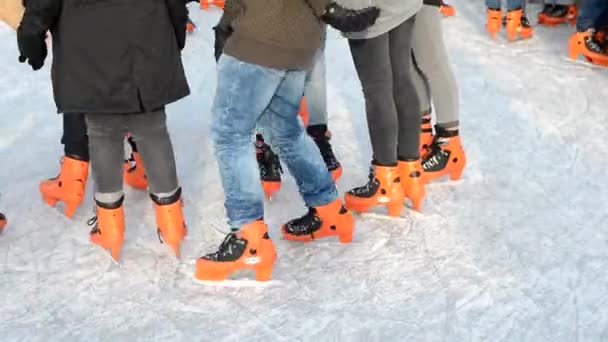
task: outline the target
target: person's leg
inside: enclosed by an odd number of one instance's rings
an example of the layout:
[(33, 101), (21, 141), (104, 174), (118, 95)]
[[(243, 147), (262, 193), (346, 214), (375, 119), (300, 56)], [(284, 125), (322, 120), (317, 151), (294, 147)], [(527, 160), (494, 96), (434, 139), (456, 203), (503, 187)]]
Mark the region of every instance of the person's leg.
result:
[(126, 116), (128, 129), (131, 133), (140, 154), (146, 167), (150, 193), (163, 198), (162, 194), (171, 195), (176, 192), (179, 187), (177, 177), (174, 153), (171, 140), (166, 125), (166, 115), (163, 109), (154, 112), (138, 114), (130, 114)]
[(327, 125), (328, 121), (327, 104), (326, 70), (324, 49), (320, 49), (317, 54), (312, 68), (306, 76), (306, 80), (304, 94), (306, 101), (309, 114), (308, 124), (309, 126), (320, 125)]
[(63, 135), (60, 142), (64, 145), (64, 152), (65, 156), (73, 157), (80, 160), (87, 161), (89, 160), (89, 145), (86, 124), (84, 114), (78, 113), (65, 113), (63, 116)]
[(578, 32), (585, 32), (595, 27), (595, 25), (603, 13), (604, 14), (602, 9), (606, 6), (606, 2), (603, 0), (586, 0), (582, 2), (582, 3), (577, 20), (577, 24), (576, 24)]
[(400, 160), (415, 160), (419, 158), (420, 124), (420, 102), (412, 78), (412, 69), (411, 60), (413, 34), (416, 18), (412, 17), (391, 31), (389, 37), (390, 62), (392, 67), (392, 71), (393, 87), (392, 91), (398, 117), (398, 156)]
[(333, 182), (313, 140), (307, 135), (297, 119), (297, 113), (299, 106), (299, 98), (304, 87), (305, 72), (295, 71), (289, 71), (280, 85), (264, 114), (264, 122), (268, 123), (271, 134), (271, 144), (296, 180), (301, 194), (308, 207), (315, 207), (325, 205), (337, 199), (337, 190)]
[[(389, 33), (390, 55), (394, 83), (393, 92), (399, 120), (398, 149), (400, 184), (403, 189), (405, 197), (411, 200), (415, 209), (420, 210), (424, 194), (424, 185), (421, 180), (422, 169), (420, 159), (420, 103), (412, 79), (412, 48), (415, 24), (418, 19), (414, 16), (395, 28)], [(436, 15), (440, 15), (436, 8), (432, 8)]]
[(486, 6), (487, 8), (496, 10), (500, 10), (501, 8), (501, 0), (485, 0)]
[(141, 156), (142, 162), (146, 165), (150, 196), (154, 202), (157, 224), (163, 241), (171, 247), (178, 257), (180, 253), (179, 248), (180, 243), (186, 234), (186, 230), (181, 205), (181, 189), (178, 184), (174, 152), (166, 124), (166, 115), (163, 108), (153, 112), (126, 115), (127, 129), (131, 132), (133, 139), (137, 144), (137, 148)]
[(86, 114), (90, 148), (91, 165), (96, 184), (95, 198), (96, 204), (96, 218), (89, 222), (94, 225), (90, 233), (90, 238), (92, 242), (99, 245), (105, 249), (110, 249), (114, 259), (118, 260), (124, 237), (124, 213), (123, 204), (124, 198), (122, 181), (123, 169), (123, 140), (126, 133), (125, 115), (117, 114)]
[(226, 206), (229, 226), (237, 230), (242, 226), (263, 218), (263, 192), (256, 163), (252, 141), (252, 137), (258, 120), (269, 104), (285, 76), (286, 72), (247, 63), (227, 55), (223, 55), (218, 64), (218, 80), (216, 94), (212, 110), (212, 137), (215, 147), (215, 152), (226, 197)]
[(62, 115), (63, 125), (63, 134), (60, 142), (64, 145), (64, 156), (62, 160), (61, 170), (58, 176), (54, 178), (45, 180), (40, 183), (39, 188), (44, 201), (53, 206), (59, 201), (65, 202), (65, 215), (69, 217), (73, 216), (77, 208), (84, 199), (85, 191), (88, 178), (89, 164), (89, 146), (87, 132), (87, 128), (83, 114), (67, 113)]
[[(391, 64), (389, 41), (389, 33), (374, 38), (363, 40), (349, 40), (352, 57), (362, 86), (366, 102), (366, 111), (369, 133), (373, 151), (373, 159), (369, 180), (365, 185), (350, 190), (345, 197), (346, 206), (350, 209), (363, 212), (376, 205), (385, 205), (390, 216), (399, 216), (402, 210), (404, 195), (399, 178), (398, 169), (397, 146), (399, 130), (399, 123), (397, 109), (394, 96), (393, 72)], [(417, 112), (417, 127), (419, 127), (419, 116)], [(414, 108), (418, 113), (419, 108)]]
[(435, 11), (432, 6), (425, 5), (417, 15), (413, 40), (413, 51), (418, 68), (422, 71), (428, 80), (434, 104), (436, 121), (437, 125), (441, 126), (447, 129), (452, 128), (458, 129), (460, 112), (459, 91), (455, 76), (449, 62), (449, 58), (443, 37), (442, 20), (440, 14)]
[(86, 121), (88, 128), (89, 141), (90, 145), (89, 149), (91, 162), (91, 166), (97, 189), (96, 188), (95, 199), (98, 203), (112, 203), (116, 202), (123, 197), (123, 164), (124, 144), (123, 140), (127, 130), (124, 114), (86, 114)]
[(373, 151), (373, 159), (376, 164), (384, 166), (393, 166), (397, 164), (397, 144), (399, 128), (399, 124), (393, 90), (393, 76), (389, 52), (389, 33), (371, 39), (359, 40), (349, 40), (350, 48), (356, 70), (362, 85), (366, 106), (366, 111), (369, 133)]

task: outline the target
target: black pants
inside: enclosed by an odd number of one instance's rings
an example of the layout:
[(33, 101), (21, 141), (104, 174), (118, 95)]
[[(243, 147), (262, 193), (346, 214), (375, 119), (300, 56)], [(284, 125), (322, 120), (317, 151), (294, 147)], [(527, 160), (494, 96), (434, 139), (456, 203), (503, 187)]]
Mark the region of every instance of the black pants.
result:
[(416, 17), (412, 17), (394, 29), (378, 37), (362, 40), (349, 40), (350, 49), (359, 78), (361, 82), (366, 102), (366, 110), (369, 132), (373, 149), (374, 163), (385, 166), (391, 166), (396, 165), (398, 160), (410, 160), (419, 158), (420, 122), (419, 101), (412, 77), (411, 55), (414, 23)]
[(85, 120), (84, 114), (76, 113), (67, 113), (63, 115), (63, 134), (60, 142), (64, 145), (64, 152), (65, 156), (84, 161), (89, 161), (89, 141), (87, 133), (87, 126)]

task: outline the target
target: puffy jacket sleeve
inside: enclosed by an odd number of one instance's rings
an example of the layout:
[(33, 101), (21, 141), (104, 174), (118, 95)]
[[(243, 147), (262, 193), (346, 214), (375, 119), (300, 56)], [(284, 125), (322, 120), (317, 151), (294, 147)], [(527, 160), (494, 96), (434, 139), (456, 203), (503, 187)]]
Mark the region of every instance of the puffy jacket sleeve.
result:
[(28, 0), (24, 15), (18, 30), (19, 34), (27, 36), (31, 35), (34, 36), (45, 36), (47, 32), (53, 29), (59, 18), (61, 12), (62, 0)]
[(224, 11), (219, 23), (218, 26), (223, 27), (231, 27), (236, 18), (239, 17), (244, 9), (244, 5), (241, 0), (226, 0), (225, 2)]
[(168, 9), (171, 20), (173, 26), (179, 49), (181, 50), (185, 47), (186, 37), (186, 30), (188, 18), (188, 11), (186, 5), (186, 1), (182, 0), (165, 0), (166, 5)]
[(333, 0), (305, 0), (313, 10), (314, 11), (316, 16), (319, 17), (324, 13), (326, 9), (332, 1)]

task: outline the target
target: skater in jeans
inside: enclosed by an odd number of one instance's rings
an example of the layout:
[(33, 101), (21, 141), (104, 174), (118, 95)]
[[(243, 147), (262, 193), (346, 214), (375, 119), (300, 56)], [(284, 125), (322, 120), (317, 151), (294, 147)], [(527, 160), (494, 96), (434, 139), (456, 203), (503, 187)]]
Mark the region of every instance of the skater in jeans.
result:
[[(422, 115), (420, 150), (424, 172), (423, 177), (425, 183), (448, 174), (455, 180), (459, 179), (466, 164), (466, 156), (460, 142), (459, 129), (460, 110), (458, 85), (450, 64), (443, 38), (442, 19), (436, 3), (432, 0), (425, 0), (422, 8), (417, 15), (414, 26), (412, 55), (414, 60), (412, 74), (420, 102), (420, 111)], [(433, 135), (432, 116), (432, 103), (435, 108), (435, 135)]]
[(298, 118), (298, 111), (305, 87), (306, 71), (311, 67), (314, 57), (321, 45), (325, 22), (342, 31), (361, 31), (373, 24), (378, 16), (378, 8), (351, 10), (326, 0), (271, 0), (267, 1), (226, 1), (224, 14), (216, 30), (216, 56), (224, 52), (219, 60), (217, 89), (212, 110), (212, 137), (226, 198), (225, 207), (232, 232), (227, 235), (217, 252), (205, 255), (196, 261), (196, 278), (203, 280), (223, 280), (234, 271), (247, 268), (255, 270), (257, 281), (270, 280), (276, 253), (264, 222), (264, 197), (251, 141), (258, 121), (269, 137), (269, 141), (294, 177), (305, 203), (310, 208), (307, 215), (283, 225), (282, 234), (288, 240), (305, 241), (335, 235), (343, 242), (352, 241), (353, 221), (351, 213), (344, 209), (328, 170), (313, 141), (304, 131)]
[(576, 21), (577, 12), (576, 1), (574, 0), (544, 0), (543, 3), (543, 7), (542, 11), (538, 14), (538, 20), (539, 24), (554, 25), (560, 24), (565, 22), (569, 22), (573, 25)]
[[(338, 180), (342, 173), (342, 167), (335, 155), (330, 142), (331, 138), (331, 134), (328, 128), (327, 95), (324, 44), (315, 57), (313, 66), (307, 73), (304, 97), (300, 111), (302, 117), (308, 134), (316, 144), (327, 167), (334, 181)], [(270, 198), (272, 194), (279, 190), (281, 185), (281, 180), (282, 168), (278, 157), (264, 139), (262, 130), (258, 129), (256, 136), (256, 154), (260, 171), (260, 175), (266, 195)]]
[[(419, 149), (420, 137), (420, 121), (419, 102), (412, 78), (411, 54), (413, 33), (416, 14), (422, 6), (422, 1), (380, 0), (376, 1), (383, 13), (377, 24), (366, 32), (346, 34), (357, 73), (361, 82), (365, 99), (367, 120), (373, 152), (372, 164), (368, 182), (362, 186), (353, 189), (345, 195), (346, 208), (363, 212), (377, 205), (387, 206), (389, 216), (400, 216), (406, 198), (412, 200), (414, 209), (420, 209), (424, 194), (424, 188), (421, 177), (422, 173)], [(351, 0), (361, 4), (368, 0)]]
[(594, 63), (608, 66), (608, 49), (605, 43), (605, 32), (602, 36), (598, 35), (598, 31), (608, 24), (608, 1), (602, 0), (583, 0), (582, 3), (576, 25), (577, 31), (570, 39), (569, 48), (570, 58), (575, 59), (582, 54), (589, 60)]
[(22, 61), (28, 61), (34, 70), (42, 67), (47, 54), (45, 37), (50, 29), (54, 41), (52, 79), (56, 105), (60, 113), (86, 113), (91, 164), (96, 184), (95, 200), (97, 205), (97, 217), (90, 222), (95, 225), (90, 233), (91, 241), (111, 251), (112, 256), (118, 260), (124, 237), (123, 182), (123, 140), (127, 132), (131, 133), (138, 146), (143, 159), (148, 166), (149, 191), (155, 207), (159, 235), (178, 255), (180, 243), (186, 232), (181, 206), (181, 190), (177, 180), (173, 150), (166, 126), (165, 106), (188, 95), (189, 91), (181, 60), (181, 51), (185, 43), (187, 13), (184, 0), (168, 0), (164, 2), (117, 2), (110, 6), (105, 3), (92, 2), (76, 4), (51, 0), (30, 1), (18, 31), (18, 43)]
[[(525, 13), (525, 5), (524, 0), (507, 0), (507, 12), (505, 20), (507, 34), (509, 41), (514, 41), (518, 36), (523, 39), (532, 37), (533, 33), (533, 29), (528, 20)], [(486, 28), (493, 39), (500, 30), (503, 25), (502, 8), (501, 4), (502, 0), (486, 0), (487, 14), (487, 21)]]

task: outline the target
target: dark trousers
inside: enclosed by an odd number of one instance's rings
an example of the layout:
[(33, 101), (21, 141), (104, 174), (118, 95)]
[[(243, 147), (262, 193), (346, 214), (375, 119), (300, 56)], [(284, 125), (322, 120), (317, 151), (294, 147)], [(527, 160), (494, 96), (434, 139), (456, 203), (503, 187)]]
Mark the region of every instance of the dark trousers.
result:
[(63, 115), (63, 134), (60, 142), (64, 145), (64, 155), (76, 159), (84, 161), (89, 161), (89, 141), (87, 133), (87, 126), (85, 120), (84, 114), (78, 113), (67, 113)]
[(419, 158), (420, 122), (419, 101), (412, 77), (411, 55), (415, 17), (412, 17), (394, 29), (380, 36), (374, 38), (361, 40), (349, 40), (350, 49), (359, 78), (361, 82), (366, 103), (367, 120), (373, 151), (374, 162), (379, 165), (388, 166), (396, 165), (398, 160), (409, 160)]
[(146, 172), (150, 193), (155, 194), (168, 194), (174, 192), (178, 187), (174, 154), (172, 145), (166, 125), (166, 115), (163, 109), (155, 112), (136, 114), (86, 114), (90, 145), (91, 165), (97, 186), (96, 200), (99, 194), (117, 194), (122, 193), (123, 186), (124, 138), (128, 131), (137, 144), (137, 148), (142, 158)]

